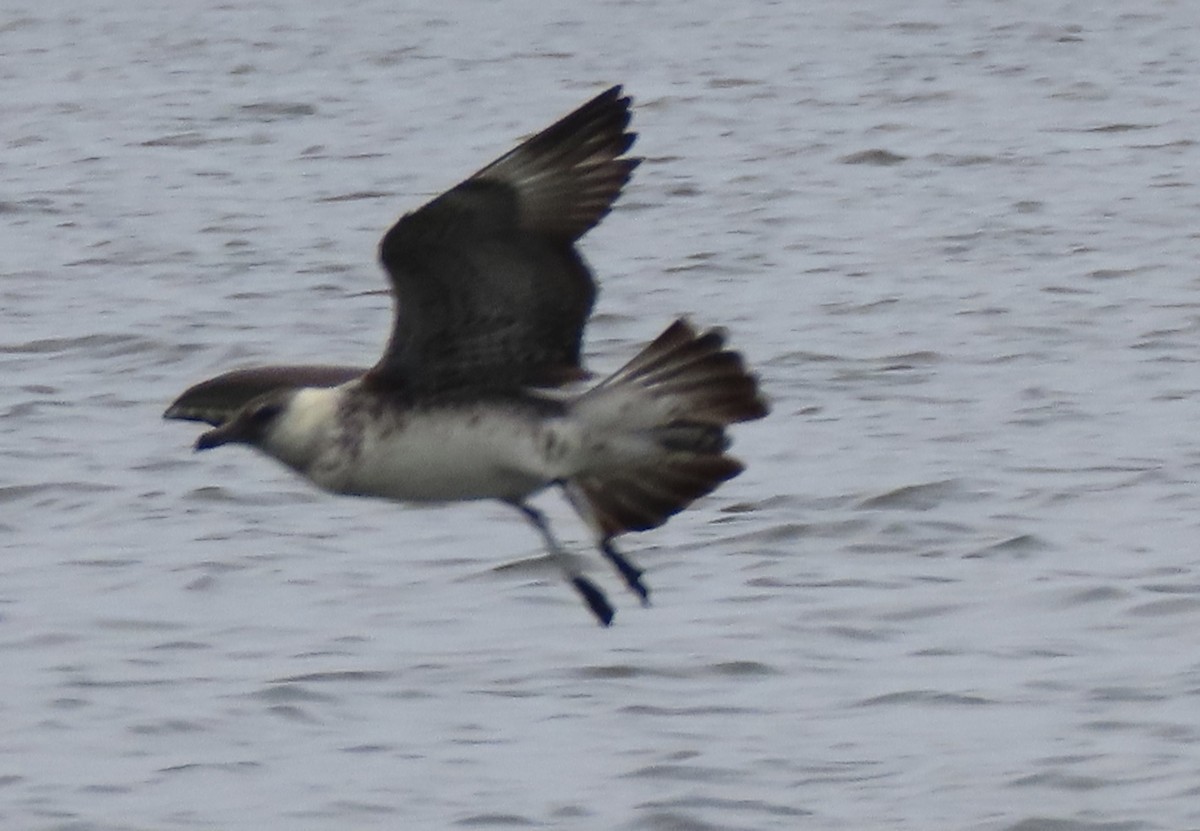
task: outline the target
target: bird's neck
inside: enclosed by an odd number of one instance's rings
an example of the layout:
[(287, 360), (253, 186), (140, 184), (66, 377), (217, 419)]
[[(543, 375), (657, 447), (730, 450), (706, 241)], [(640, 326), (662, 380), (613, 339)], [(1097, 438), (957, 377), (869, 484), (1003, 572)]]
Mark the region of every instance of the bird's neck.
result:
[(323, 450), (333, 439), (336, 434), (338, 413), (343, 394), (342, 388), (303, 388), (296, 391), (262, 443), (261, 449), (291, 468), (304, 473)]

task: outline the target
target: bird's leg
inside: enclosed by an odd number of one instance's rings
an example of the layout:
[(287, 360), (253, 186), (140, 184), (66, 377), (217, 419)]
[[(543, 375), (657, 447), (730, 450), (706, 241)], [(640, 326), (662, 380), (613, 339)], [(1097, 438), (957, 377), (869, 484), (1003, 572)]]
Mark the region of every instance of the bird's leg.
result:
[(612, 535), (605, 533), (596, 519), (586, 496), (572, 481), (560, 482), (566, 499), (595, 534), (595, 543), (605, 558), (609, 560), (621, 576), (629, 589), (639, 597), (643, 606), (649, 605), (649, 591), (641, 579), (644, 572), (616, 549), (612, 541)]
[(617, 550), (613, 544), (611, 538), (603, 538), (597, 541), (597, 545), (603, 554), (614, 566), (630, 589), (639, 596), (643, 606), (649, 605), (649, 591), (641, 579), (643, 570), (634, 564)]
[(593, 582), (579, 572), (570, 561), (570, 557), (553, 534), (545, 517), (540, 511), (523, 502), (514, 502), (513, 505), (525, 515), (541, 534), (549, 552), (598, 620), (604, 626), (610, 625), (614, 614), (614, 610), (604, 594)]

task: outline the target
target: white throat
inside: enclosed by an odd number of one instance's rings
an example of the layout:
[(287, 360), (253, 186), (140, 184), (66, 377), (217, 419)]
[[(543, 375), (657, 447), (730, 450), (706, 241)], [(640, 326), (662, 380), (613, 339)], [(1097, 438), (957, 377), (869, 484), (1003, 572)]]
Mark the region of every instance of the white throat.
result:
[(337, 415), (344, 388), (303, 388), (296, 391), (285, 408), (276, 419), (262, 442), (261, 449), (281, 462), (303, 474), (308, 474), (312, 464), (332, 440), (337, 430)]

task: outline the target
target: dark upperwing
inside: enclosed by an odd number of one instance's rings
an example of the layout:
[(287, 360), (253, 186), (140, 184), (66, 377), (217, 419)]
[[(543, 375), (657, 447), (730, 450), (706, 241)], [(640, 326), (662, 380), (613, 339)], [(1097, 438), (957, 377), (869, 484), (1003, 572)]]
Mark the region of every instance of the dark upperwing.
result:
[(630, 99), (614, 86), (400, 221), (385, 234), (379, 256), (390, 277), (397, 307), (391, 339), (380, 362), (371, 370), (342, 366), (273, 366), (231, 371), (190, 387), (164, 412), (164, 418), (200, 421), (219, 426), (257, 396), (281, 388), (332, 387), (363, 376), (375, 388), (389, 391), (438, 392), (470, 387), (555, 385), (584, 376), (580, 360), (581, 336), (596, 294), (592, 276), (573, 244), (606, 215), (640, 159), (622, 157), (637, 137), (628, 131)]
[(282, 388), (319, 387), (323, 388), (334, 387), (363, 375), (367, 370), (361, 367), (300, 365), (296, 366), (272, 366), (231, 371), (192, 386), (179, 396), (164, 413), (164, 418), (206, 422), (219, 427), (252, 400), (265, 393)]
[(630, 99), (614, 86), (395, 224), (380, 242), (380, 258), (390, 277), (396, 306), (392, 335), (383, 356), (363, 381), (376, 390), (421, 394), (480, 388), (509, 388), (527, 385), (558, 385), (583, 376), (580, 354), (582, 333), (595, 299), (595, 282), (573, 244), (606, 215), (640, 160), (623, 156), (637, 137), (626, 130), (630, 120)]

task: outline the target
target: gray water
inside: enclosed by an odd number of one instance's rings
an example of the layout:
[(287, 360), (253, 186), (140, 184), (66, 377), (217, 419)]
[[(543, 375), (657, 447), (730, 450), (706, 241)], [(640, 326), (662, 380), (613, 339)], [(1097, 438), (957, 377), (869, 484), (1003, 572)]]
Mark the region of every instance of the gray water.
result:
[[(0, 826), (9, 829), (585, 828), (590, 829), (971, 829), (1069, 831), (1200, 828), (1200, 192), (1200, 18), (1191, 2), (766, 2), (417, 3), (17, 2), (0, 12)], [(587, 347), (593, 369), (611, 371), (680, 314), (727, 327), (774, 399), (773, 417), (736, 431), (747, 472), (658, 531), (628, 538), (625, 548), (647, 568), (655, 604), (642, 610), (606, 569), (595, 572), (619, 606), (615, 627), (603, 631), (540, 559), (537, 538), (513, 511), (489, 504), (423, 509), (325, 496), (243, 449), (193, 456), (193, 425), (162, 422), (159, 413), (184, 386), (231, 367), (282, 361), (373, 362), (391, 317), (373, 248), (390, 222), (615, 81), (634, 95), (643, 164), (617, 210), (585, 242), (603, 289)], [(585, 535), (560, 504), (544, 500), (561, 532), (581, 548)]]

